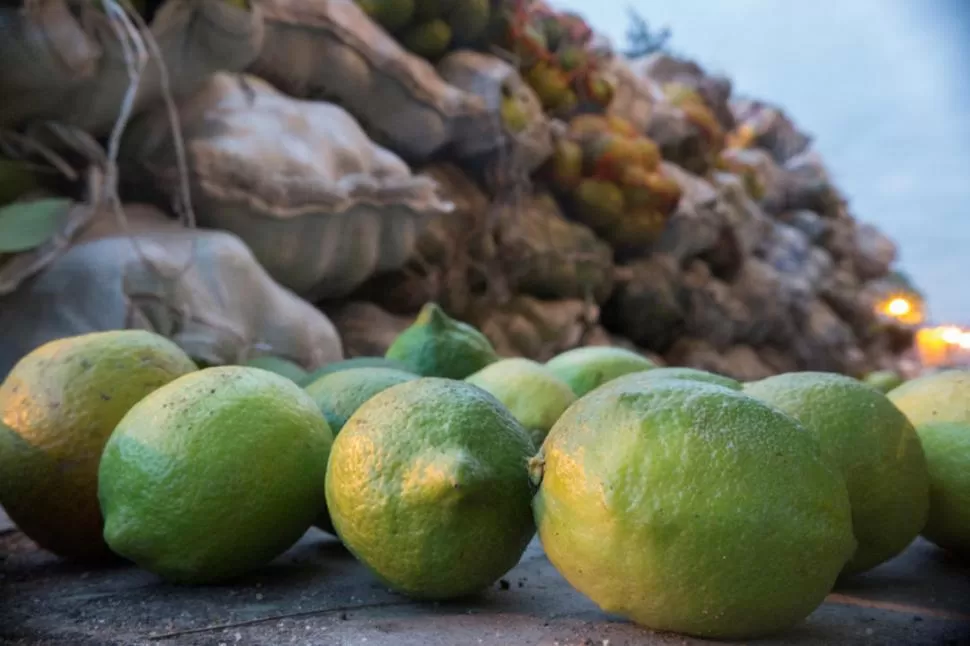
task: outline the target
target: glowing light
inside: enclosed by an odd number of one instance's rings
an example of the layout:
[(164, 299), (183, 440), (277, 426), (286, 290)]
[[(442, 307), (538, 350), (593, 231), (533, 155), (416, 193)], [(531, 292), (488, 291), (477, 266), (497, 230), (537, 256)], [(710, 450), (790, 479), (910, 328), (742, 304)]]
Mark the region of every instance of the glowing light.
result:
[(876, 305), (877, 312), (887, 317), (891, 318), (904, 325), (919, 325), (924, 322), (925, 314), (923, 310), (922, 303), (919, 299), (915, 299), (909, 295), (899, 293), (888, 296)]
[(958, 344), (962, 349), (970, 349), (970, 333), (964, 332), (959, 339)]
[(903, 316), (912, 311), (912, 306), (906, 299), (897, 297), (891, 300), (886, 307), (888, 313), (894, 316)]
[(946, 343), (952, 345), (958, 344), (963, 336), (962, 332), (959, 328), (950, 326), (942, 329), (940, 333), (942, 340)]

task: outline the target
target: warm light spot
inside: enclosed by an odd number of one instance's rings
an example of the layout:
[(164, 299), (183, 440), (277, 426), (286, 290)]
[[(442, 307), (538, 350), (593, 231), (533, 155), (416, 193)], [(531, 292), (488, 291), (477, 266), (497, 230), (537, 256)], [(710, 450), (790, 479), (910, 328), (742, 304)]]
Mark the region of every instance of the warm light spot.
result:
[(941, 337), (944, 342), (951, 345), (954, 345), (959, 343), (963, 335), (960, 329), (955, 327), (950, 326), (942, 329), (941, 332)]
[(904, 325), (918, 325), (922, 323), (925, 317), (921, 301), (904, 294), (895, 294), (889, 296), (877, 305), (877, 312), (893, 319)]
[(902, 316), (908, 313), (912, 310), (912, 307), (906, 299), (900, 298), (894, 298), (889, 303), (887, 307), (887, 312), (894, 316)]

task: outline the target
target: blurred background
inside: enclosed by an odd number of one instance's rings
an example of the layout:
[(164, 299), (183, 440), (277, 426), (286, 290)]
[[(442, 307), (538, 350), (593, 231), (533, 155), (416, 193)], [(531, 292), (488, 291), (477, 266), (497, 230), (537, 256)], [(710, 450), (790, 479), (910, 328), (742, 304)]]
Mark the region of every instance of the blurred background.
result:
[[(16, 32), (0, 94), (0, 377), (25, 353), (52, 339), (100, 330), (145, 326), (172, 339), (205, 366), (280, 359), (310, 372), (343, 357), (380, 356), (428, 303), (481, 330), (499, 354), (544, 361), (578, 346), (623, 346), (661, 363), (696, 367), (747, 381), (795, 370), (823, 370), (859, 376), (970, 363), (970, 295), (963, 285), (970, 231), (970, 4), (965, 0), (693, 0), (449, 0), (310, 0), (299, 15), (284, 10), (290, 0), (260, 0), (261, 12), (245, 0), (141, 0), (121, 5), (67, 0), (54, 28), (14, 5), (0, 3), (0, 17)], [(123, 55), (141, 50), (168, 29), (142, 71)], [(57, 67), (61, 52), (77, 49), (86, 55), (71, 72)], [(86, 48), (49, 37), (76, 33)], [(107, 45), (116, 59), (96, 56)]]
[(695, 0), (690, 2), (561, 0), (555, 4), (579, 12), (616, 43), (626, 43), (633, 10), (645, 18), (655, 34), (669, 28), (668, 51), (697, 60), (706, 70), (731, 77), (737, 94), (763, 97), (784, 108), (803, 131), (812, 136), (835, 182), (841, 186), (855, 215), (883, 229), (899, 246), (901, 266), (926, 295), (932, 320), (970, 326), (970, 292), (962, 279), (970, 269), (967, 253), (970, 242), (970, 52), (970, 3), (963, 0), (817, 0), (810, 2), (780, 2), (776, 0)]

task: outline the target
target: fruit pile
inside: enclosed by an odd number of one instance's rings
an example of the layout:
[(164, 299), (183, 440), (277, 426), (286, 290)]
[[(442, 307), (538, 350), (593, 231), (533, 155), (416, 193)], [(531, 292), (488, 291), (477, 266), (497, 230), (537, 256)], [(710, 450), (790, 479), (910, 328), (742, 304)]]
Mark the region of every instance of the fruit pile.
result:
[(387, 31), (395, 36), (404, 47), (419, 56), (434, 61), (453, 49), (481, 45), (487, 34), (491, 18), (491, 8), (489, 0), (355, 0), (362, 10)]
[(726, 136), (724, 131), (713, 112), (698, 92), (692, 88), (683, 84), (674, 82), (663, 85), (663, 92), (666, 99), (673, 105), (683, 111), (685, 116), (689, 122), (698, 128), (713, 153), (717, 155), (724, 146)]
[(618, 249), (641, 248), (652, 243), (662, 232), (670, 215), (676, 210), (682, 195), (678, 184), (663, 173), (659, 148), (653, 141), (637, 132), (629, 123), (617, 117), (586, 114), (574, 117), (569, 123), (566, 136), (557, 141), (554, 154), (545, 171), (549, 183), (563, 199), (572, 215)]
[(792, 373), (746, 384), (696, 369), (659, 367), (632, 351), (608, 347), (575, 348), (543, 364), (516, 358), (500, 359), (482, 332), (429, 304), (382, 356), (333, 363), (311, 374), (285, 361), (262, 358), (257, 365), (198, 368), (174, 343), (145, 331), (115, 331), (65, 338), (42, 346), (23, 358), (0, 386), (0, 502), (25, 534), (58, 555), (89, 561), (121, 556), (168, 581), (202, 584), (231, 580), (266, 564), (294, 544), (312, 524), (335, 535), (384, 585), (415, 599), (446, 600), (482, 592), (515, 566), (535, 534), (558, 572), (603, 609), (654, 629), (716, 639), (748, 639), (788, 629), (817, 609), (838, 578), (865, 572), (902, 552), (919, 534), (956, 553), (970, 554), (970, 372), (941, 373), (895, 387), (887, 395), (860, 381), (829, 373)]
[(602, 70), (607, 58), (592, 48), (593, 31), (582, 17), (570, 12), (557, 12), (541, 2), (527, 2), (523, 0), (513, 0), (504, 4), (504, 9), (497, 21), (499, 25), (494, 36), (495, 44), (511, 53), (517, 62), (520, 72), (539, 97), (545, 110), (553, 116), (567, 118), (578, 112), (600, 113), (606, 110), (613, 98), (614, 88)]

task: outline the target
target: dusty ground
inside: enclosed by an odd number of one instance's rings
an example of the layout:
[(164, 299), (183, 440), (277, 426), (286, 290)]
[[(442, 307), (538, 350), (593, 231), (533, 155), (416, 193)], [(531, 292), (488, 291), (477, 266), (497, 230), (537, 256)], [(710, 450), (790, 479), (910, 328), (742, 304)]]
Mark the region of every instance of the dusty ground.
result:
[[(447, 646), (625, 646), (694, 645), (708, 642), (649, 632), (607, 615), (571, 588), (551, 566), (536, 543), (531, 546), (519, 566), (478, 600), (451, 604), (418, 604), (383, 589), (336, 541), (313, 529), (297, 546), (266, 569), (233, 586), (198, 588), (168, 586), (149, 574), (127, 566), (90, 571), (65, 564), (39, 549), (7, 525), (0, 509), (0, 643), (21, 646), (282, 646), (286, 645)], [(763, 641), (758, 644), (862, 646), (905, 645), (959, 646), (970, 643), (970, 565), (956, 562), (921, 540), (900, 557), (837, 591), (802, 625), (780, 639)]]

